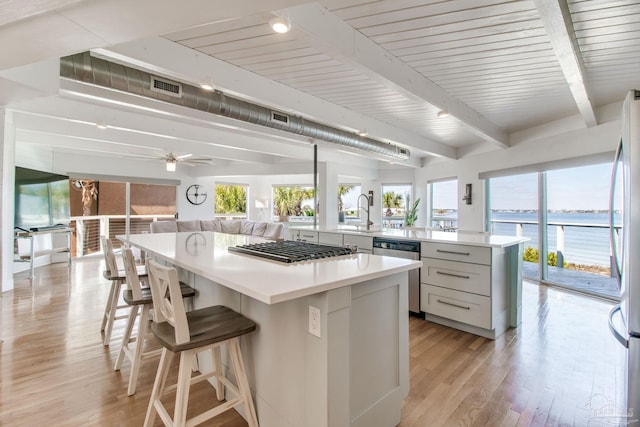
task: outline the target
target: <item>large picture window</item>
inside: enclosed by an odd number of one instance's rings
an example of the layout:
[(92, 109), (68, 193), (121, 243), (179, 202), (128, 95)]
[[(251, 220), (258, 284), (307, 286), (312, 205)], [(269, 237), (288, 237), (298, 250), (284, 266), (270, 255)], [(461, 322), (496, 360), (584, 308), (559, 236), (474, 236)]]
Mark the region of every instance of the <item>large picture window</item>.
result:
[(215, 212), (216, 216), (223, 216), (227, 215), (236, 216), (246, 216), (247, 210), (247, 206), (248, 186), (239, 184), (216, 184)]
[(273, 187), (273, 215), (281, 221), (287, 221), (293, 217), (296, 221), (300, 220), (311, 219), (315, 216), (315, 211), (313, 207), (314, 201), (314, 190), (312, 186), (283, 185)]

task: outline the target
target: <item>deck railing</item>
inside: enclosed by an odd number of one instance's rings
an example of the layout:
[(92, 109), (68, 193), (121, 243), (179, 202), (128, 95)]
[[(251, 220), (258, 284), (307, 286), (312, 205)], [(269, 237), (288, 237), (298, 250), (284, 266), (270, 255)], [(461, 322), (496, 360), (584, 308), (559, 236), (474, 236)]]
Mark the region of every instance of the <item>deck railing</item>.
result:
[[(100, 236), (106, 236), (113, 239), (114, 247), (120, 247), (120, 243), (114, 236), (126, 234), (126, 215), (97, 215), (95, 216), (75, 216), (71, 217), (70, 227), (74, 230), (72, 244), (72, 255), (78, 257), (101, 252), (100, 241)], [(129, 228), (130, 234), (139, 234), (145, 232), (149, 232), (151, 222), (160, 220), (173, 219), (174, 215), (130, 215)]]
[[(557, 267), (563, 268), (565, 262), (580, 265), (608, 268), (611, 273), (613, 258), (611, 252), (609, 228), (609, 224), (593, 223), (584, 223), (548, 221), (548, 252), (557, 254)], [(513, 235), (531, 238), (525, 245), (539, 250), (538, 237), (538, 221), (528, 220), (491, 219), (491, 234), (500, 234)], [(620, 226), (615, 226), (614, 231), (619, 238)]]

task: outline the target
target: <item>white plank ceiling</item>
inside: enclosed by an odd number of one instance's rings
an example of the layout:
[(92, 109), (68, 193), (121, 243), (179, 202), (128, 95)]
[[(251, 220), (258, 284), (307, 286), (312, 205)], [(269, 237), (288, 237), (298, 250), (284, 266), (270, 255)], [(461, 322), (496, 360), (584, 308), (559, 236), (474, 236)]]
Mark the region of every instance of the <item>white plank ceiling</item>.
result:
[[(220, 90), (314, 119), (341, 129), (368, 130), (369, 136), (409, 148), (416, 159), (434, 156), (458, 158), (470, 147), (480, 146), (489, 149), (509, 148), (509, 134), (565, 117), (581, 115), (585, 126), (597, 125), (598, 107), (622, 100), (629, 89), (640, 88), (640, 3), (636, 0), (349, 0), (325, 0), (318, 3), (284, 0), (259, 2), (261, 6), (242, 14), (205, 20), (194, 19), (203, 3), (190, 0), (180, 7), (192, 8), (193, 25), (170, 26), (158, 33), (159, 23), (154, 23), (147, 35), (179, 46), (182, 52), (196, 52), (212, 62), (199, 59), (188, 71), (183, 56), (152, 57), (149, 46), (157, 46), (144, 37), (110, 43), (110, 35), (98, 34), (104, 43), (86, 47), (101, 47), (101, 53), (135, 65), (139, 64), (196, 85), (206, 78)], [(255, 131), (243, 143), (238, 135), (220, 151), (219, 159), (233, 163), (235, 148), (238, 162), (277, 162), (296, 153), (274, 148), (271, 153), (262, 142), (259, 156), (247, 156)], [(176, 138), (181, 130), (196, 154), (216, 157), (220, 145), (207, 143), (194, 121), (181, 128), (171, 127)], [(92, 2), (52, 1), (44, 6), (90, 29), (92, 16), (75, 10), (90, 7)], [(15, 21), (0, 27), (0, 38), (39, 16), (28, 7), (22, 22), (5, 10), (0, 2), (0, 23)], [(34, 102), (33, 107), (21, 103), (19, 114), (57, 117), (56, 111), (43, 111), (45, 103)], [(277, 15), (290, 20), (292, 29), (288, 34), (275, 34), (267, 23)], [(43, 122), (38, 129), (29, 129), (31, 120), (17, 120), (24, 129), (17, 133), (34, 142), (38, 134), (47, 132)], [(126, 11), (126, 4), (113, 1), (102, 8), (115, 16)], [(128, 19), (120, 25), (140, 25), (135, 34), (144, 34), (145, 23)], [(68, 135), (56, 127), (56, 138), (88, 136)], [(122, 128), (143, 126), (144, 121), (125, 124), (122, 117)], [(73, 113), (78, 109), (66, 108), (67, 99), (58, 110)], [(438, 111), (447, 110), (451, 116), (439, 119)], [(244, 81), (233, 82), (233, 69)], [(112, 137), (125, 139), (114, 130)], [(161, 148), (172, 149), (170, 141)]]

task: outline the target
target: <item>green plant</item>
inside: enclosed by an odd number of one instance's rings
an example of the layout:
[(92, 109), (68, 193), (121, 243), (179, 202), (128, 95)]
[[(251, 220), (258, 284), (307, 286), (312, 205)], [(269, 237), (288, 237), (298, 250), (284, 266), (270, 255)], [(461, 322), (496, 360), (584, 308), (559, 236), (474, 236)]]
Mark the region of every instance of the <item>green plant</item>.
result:
[(215, 204), (215, 212), (220, 214), (237, 213), (246, 213), (246, 187), (239, 185), (216, 185)]
[(290, 187), (280, 186), (278, 187), (274, 187), (274, 214), (282, 217), (287, 216), (295, 216), (302, 215), (302, 209), (301, 204), (303, 200), (313, 198), (313, 189), (307, 189), (299, 187)]
[[(523, 261), (535, 263), (539, 263), (539, 252), (537, 249), (530, 247), (526, 247), (523, 256)], [(551, 252), (547, 254), (547, 265), (552, 266), (557, 266), (558, 261), (556, 252)], [(563, 266), (566, 267), (568, 266), (568, 262), (564, 262)]]
[(405, 217), (405, 225), (410, 227), (414, 225), (418, 218), (418, 209), (420, 201), (420, 198), (417, 198), (412, 206), (410, 203), (410, 197), (408, 193), (406, 199), (407, 206), (411, 206), (406, 210)]

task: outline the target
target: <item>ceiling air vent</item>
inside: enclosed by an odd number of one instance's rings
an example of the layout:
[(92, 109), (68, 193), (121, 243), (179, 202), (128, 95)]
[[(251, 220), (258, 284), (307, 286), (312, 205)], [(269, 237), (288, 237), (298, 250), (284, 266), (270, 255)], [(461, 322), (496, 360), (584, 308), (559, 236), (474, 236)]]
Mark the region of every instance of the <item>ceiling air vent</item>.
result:
[(271, 121), (274, 122), (279, 122), (284, 124), (288, 124), (289, 122), (289, 118), (287, 115), (273, 111), (271, 111)]
[(400, 148), (399, 147), (398, 152), (403, 155), (407, 155), (408, 156), (409, 154), (408, 150), (404, 148)]
[(152, 91), (175, 97), (180, 98), (182, 97), (182, 84), (165, 79), (163, 79), (155, 76), (151, 76), (151, 84), (150, 88)]

